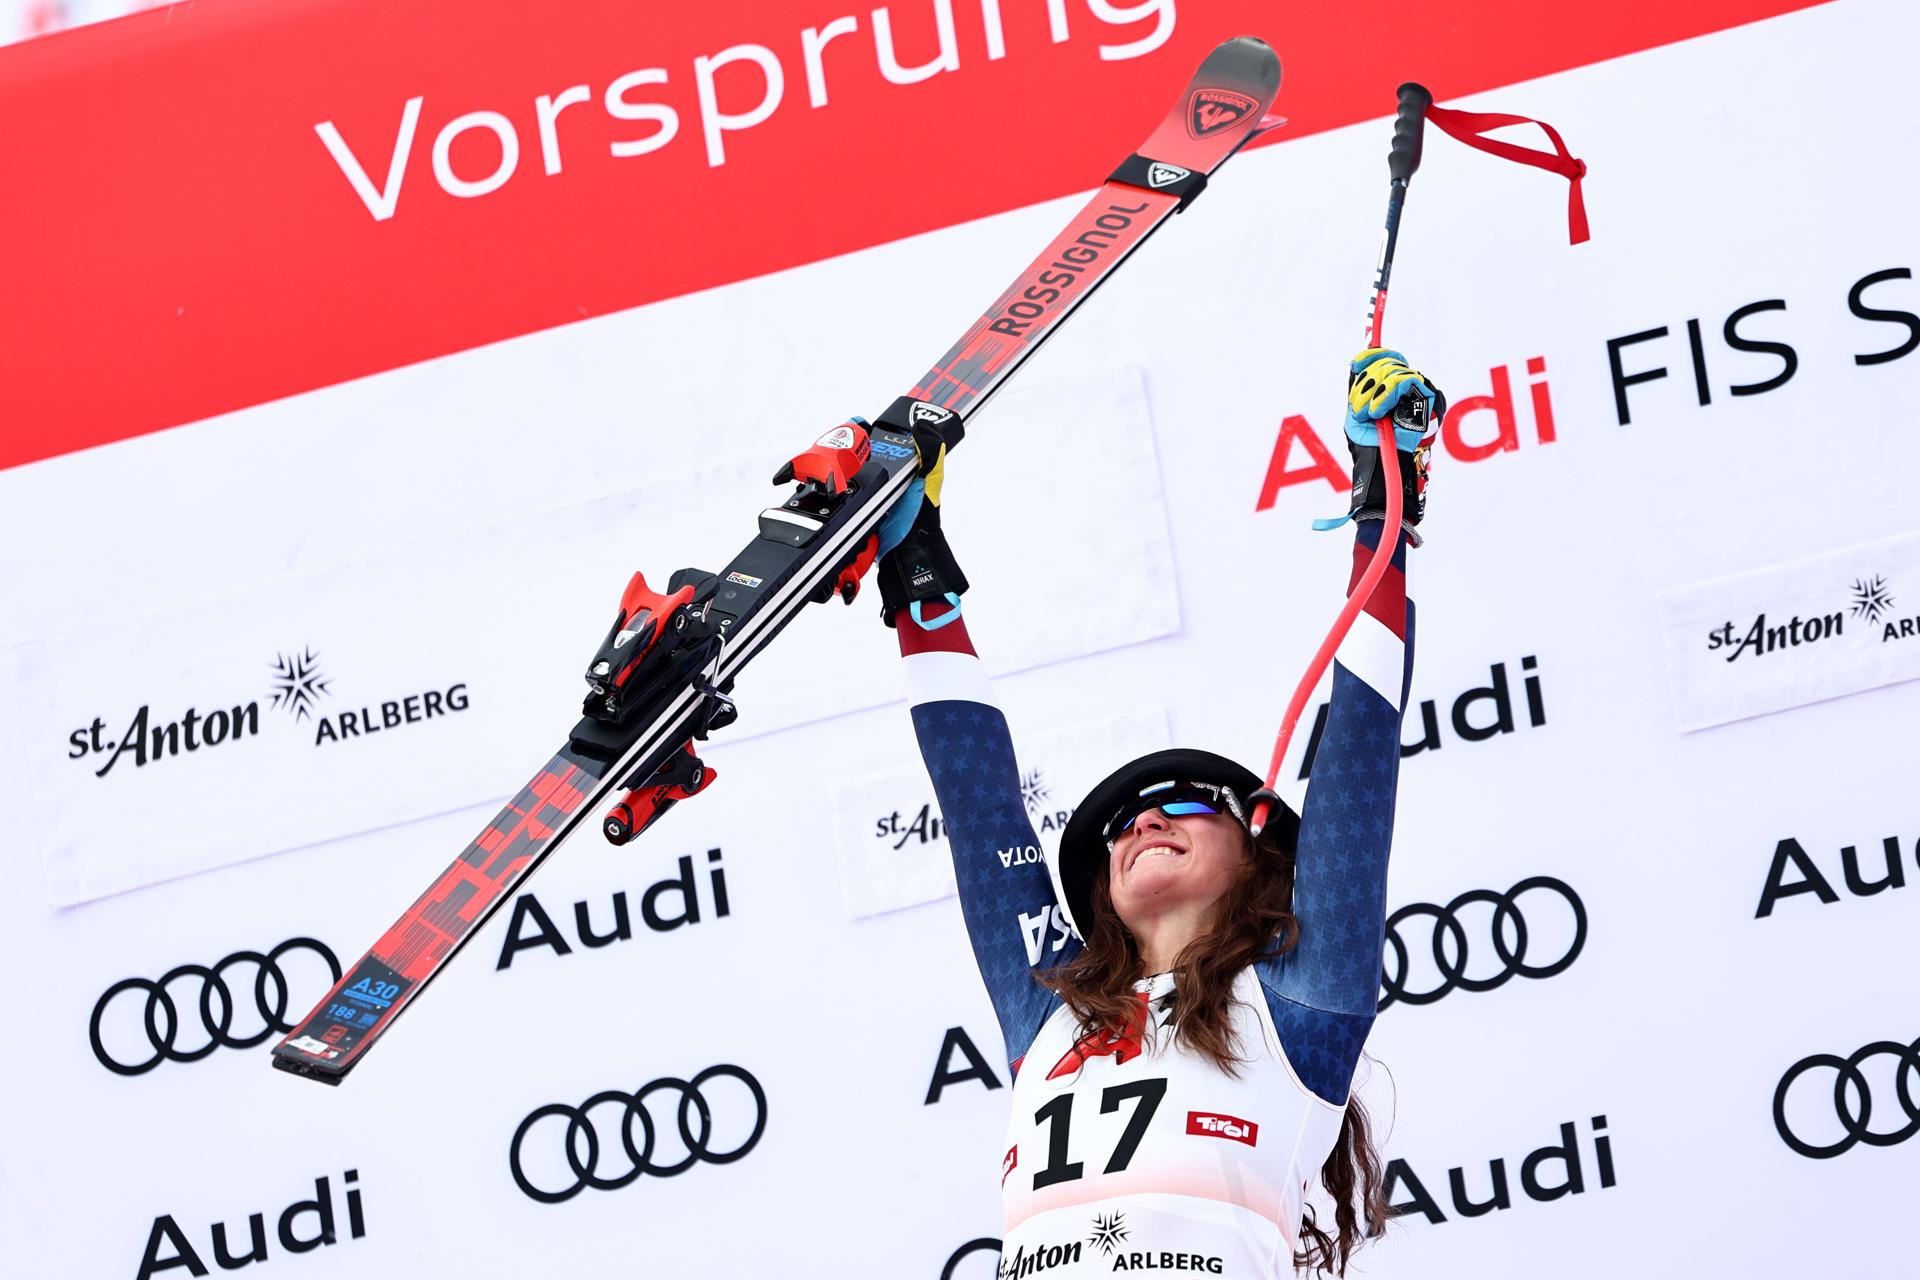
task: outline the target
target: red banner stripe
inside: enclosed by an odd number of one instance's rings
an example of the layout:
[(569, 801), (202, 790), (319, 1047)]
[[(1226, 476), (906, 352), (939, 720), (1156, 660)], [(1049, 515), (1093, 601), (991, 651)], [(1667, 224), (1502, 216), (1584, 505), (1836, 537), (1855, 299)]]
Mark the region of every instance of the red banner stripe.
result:
[[(1089, 189), (1143, 135), (1207, 50), (1226, 34), (1256, 33), (1275, 43), (1287, 70), (1278, 104), (1289, 138), (1383, 115), (1414, 64), (1441, 101), (1810, 6), (1815, 0), (1620, 0), (1551, 24), (1518, 0), (1414, 6), (1395, 18), (1393, 58), (1380, 58), (1337, 5), (1275, 10), (1269, 0), (1181, 0), (1120, 24), (1080, 0), (951, 0), (943, 31), (940, 0), (892, 0), (888, 48), (869, 8), (808, 0), (736, 0), (726, 5), (583, 0), (551, 5), (199, 0), (0, 49), (0, 167), (11, 194), (0, 217), (9, 305), (0, 311), (0, 467), (109, 442), (506, 338), (625, 309)], [(777, 104), (760, 116), (773, 76), (782, 82)]]

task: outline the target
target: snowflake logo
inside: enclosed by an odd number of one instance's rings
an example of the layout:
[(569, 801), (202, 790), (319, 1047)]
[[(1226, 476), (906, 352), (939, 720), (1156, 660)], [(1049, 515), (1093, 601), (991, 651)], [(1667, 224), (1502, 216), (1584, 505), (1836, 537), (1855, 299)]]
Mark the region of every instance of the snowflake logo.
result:
[(1129, 1233), (1124, 1224), (1124, 1213), (1116, 1212), (1110, 1215), (1096, 1215), (1094, 1222), (1094, 1232), (1089, 1240), (1105, 1254), (1112, 1254), (1120, 1243), (1129, 1237)]
[(287, 654), (277, 655), (273, 667), (272, 707), (285, 707), (298, 720), (309, 720), (313, 707), (330, 689), (330, 680), (319, 672), (316, 653), (307, 647), (297, 655)]
[(1044, 782), (1042, 772), (1036, 769), (1022, 775), (1020, 785), (1022, 797), (1026, 808), (1030, 814), (1037, 812), (1040, 805), (1050, 797), (1050, 789)]
[(1891, 612), (1894, 602), (1883, 575), (1870, 579), (1858, 579), (1854, 582), (1851, 608), (1855, 616), (1864, 617), (1869, 624), (1878, 623), (1883, 615)]

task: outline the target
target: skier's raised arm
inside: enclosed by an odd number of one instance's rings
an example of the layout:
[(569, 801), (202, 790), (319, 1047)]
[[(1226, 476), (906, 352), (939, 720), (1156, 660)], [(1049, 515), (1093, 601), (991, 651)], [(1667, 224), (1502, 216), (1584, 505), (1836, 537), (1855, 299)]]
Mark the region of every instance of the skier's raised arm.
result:
[(961, 616), (960, 595), (968, 588), (939, 527), (939, 503), (944, 470), (944, 445), (929, 432), (920, 443), (936, 461), (881, 528), (878, 572), (886, 621), (895, 628), (906, 669), (914, 727), (947, 832), (963, 914), (977, 964), (995, 1008), (1010, 1062), (1020, 1059), (1053, 1005), (1053, 996), (1033, 980), (1033, 971), (1069, 959), (1077, 947), (1064, 925), (1023, 799), (1009, 731)]
[(1301, 926), (1298, 944), (1284, 955), (1257, 966), (1279, 1021), (1310, 1023), (1319, 1033), (1310, 1039), (1281, 1032), (1304, 1082), (1327, 1101), (1342, 1102), (1376, 1008), (1384, 937), (1386, 871), (1392, 838), (1401, 724), (1413, 662), (1415, 613), (1405, 585), (1407, 546), (1423, 513), (1426, 454), (1445, 399), (1396, 352), (1371, 348), (1353, 360), (1346, 423), (1355, 468), (1352, 515), (1357, 524), (1349, 592), (1357, 586), (1384, 533), (1385, 497), (1379, 466), (1379, 424), (1410, 394), (1428, 400), (1421, 429), (1396, 429), (1407, 533), (1336, 656), (1331, 704), (1315, 755), (1297, 841), (1293, 911)]

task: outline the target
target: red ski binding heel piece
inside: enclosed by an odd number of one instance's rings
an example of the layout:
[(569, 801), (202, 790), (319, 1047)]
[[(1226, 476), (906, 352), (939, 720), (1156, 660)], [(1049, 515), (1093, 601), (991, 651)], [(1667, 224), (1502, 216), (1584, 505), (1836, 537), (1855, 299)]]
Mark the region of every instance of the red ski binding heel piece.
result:
[(610, 809), (603, 823), (603, 831), (609, 842), (617, 846), (623, 845), (645, 830), (676, 803), (705, 789), (717, 776), (717, 772), (699, 760), (689, 742), (682, 752), (677, 753), (641, 787), (630, 790)]

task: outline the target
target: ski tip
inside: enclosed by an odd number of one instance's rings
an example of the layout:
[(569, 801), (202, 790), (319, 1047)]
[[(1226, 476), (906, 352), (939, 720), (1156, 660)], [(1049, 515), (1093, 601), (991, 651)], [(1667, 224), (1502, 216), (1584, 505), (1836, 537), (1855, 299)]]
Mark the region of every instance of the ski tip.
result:
[(1225, 85), (1242, 89), (1268, 102), (1280, 86), (1282, 70), (1279, 58), (1271, 46), (1257, 37), (1241, 36), (1226, 40), (1216, 47), (1203, 62), (1195, 79), (1213, 85)]
[[(1204, 60), (1190, 81), (1186, 96), (1164, 128), (1169, 131), (1150, 138), (1145, 153), (1187, 167), (1201, 167), (1209, 173), (1258, 131), (1279, 91), (1281, 64), (1271, 48), (1259, 38), (1244, 36), (1223, 41)], [(1186, 153), (1177, 137), (1181, 131), (1187, 140), (1204, 144), (1201, 149)]]

